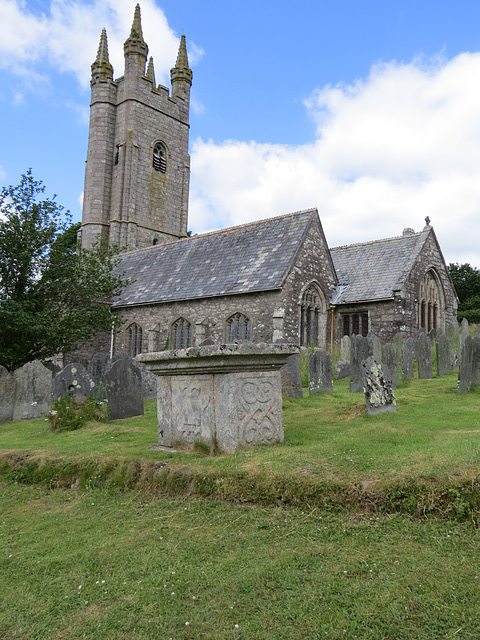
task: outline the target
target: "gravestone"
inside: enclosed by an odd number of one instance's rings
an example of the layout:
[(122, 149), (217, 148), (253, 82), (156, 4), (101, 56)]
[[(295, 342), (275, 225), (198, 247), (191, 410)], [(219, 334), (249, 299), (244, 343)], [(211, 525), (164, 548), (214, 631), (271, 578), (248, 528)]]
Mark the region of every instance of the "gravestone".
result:
[(94, 382), (83, 365), (79, 363), (71, 363), (65, 367), (62, 371), (55, 376), (53, 380), (53, 397), (54, 401), (65, 395), (69, 395), (78, 401), (82, 401), (87, 397), (94, 395), (96, 391), (96, 386)]
[(15, 396), (15, 378), (10, 374), (6, 368), (0, 365), (0, 422), (12, 420), (14, 408)]
[(362, 364), (368, 357), (372, 355), (372, 341), (359, 335), (352, 336), (351, 345), (351, 360), (350, 383), (350, 393), (358, 393), (363, 392), (363, 371)]
[(362, 363), (364, 389), (367, 411), (369, 415), (375, 415), (381, 413), (397, 411), (393, 389), (391, 384), (383, 369), (382, 364), (378, 363), (371, 355)]
[(472, 338), (472, 371), (471, 386), (480, 386), (480, 335), (478, 334)]
[(24, 365), (14, 372), (14, 376), (16, 388), (15, 395), (15, 401), (13, 415), (13, 420), (29, 419), (43, 417), (49, 412), (52, 399), (52, 373), (40, 361), (36, 360)]
[(426, 334), (423, 332), (417, 337), (417, 355), (418, 375), (419, 379), (429, 379), (433, 378), (433, 366), (431, 350), (431, 344), (430, 340)]
[(404, 337), (402, 333), (401, 332), (397, 332), (393, 337), (392, 341), (395, 346), (396, 346), (398, 351), (400, 351), (403, 345), (404, 341)]
[(410, 336), (406, 341), (404, 346), (405, 346), (412, 351), (412, 352), (415, 357), (416, 351), (416, 339)]
[(101, 385), (106, 371), (107, 365), (109, 359), (107, 355), (98, 351), (92, 358), (89, 364), (88, 370), (92, 379), (97, 386)]
[(399, 378), (399, 372), (398, 374), (399, 365), (398, 350), (395, 344), (391, 343), (387, 343), (382, 346), (382, 364), (386, 366), (385, 375), (388, 370), (390, 383), (394, 389), (398, 386)]
[(435, 328), (433, 328), (429, 331), (428, 335), (431, 341), (435, 341), (435, 340), (437, 336), (437, 329)]
[(332, 366), (332, 359), (330, 354), (320, 349), (316, 349), (312, 352), (308, 351), (308, 384), (309, 394), (311, 395), (322, 392), (333, 391)]
[(458, 334), (458, 323), (456, 322), (451, 322), (446, 325), (445, 333), (447, 337), (450, 341), (453, 341), (454, 339)]
[(440, 376), (448, 375), (452, 371), (451, 362), (451, 343), (449, 339), (444, 335), (438, 335), (436, 342), (437, 368), (437, 376), (442, 377)]
[(340, 357), (341, 359), (350, 360), (351, 338), (347, 335), (346, 335), (341, 338), (340, 345)]
[(465, 336), (461, 347), (459, 367), (457, 387), (457, 394), (461, 394), (470, 391), (472, 379), (472, 354), (473, 350), (472, 345), (472, 339), (470, 335)]
[(459, 343), (459, 351), (461, 357), (462, 349), (463, 345), (466, 338), (469, 334), (469, 325), (468, 321), (465, 317), (460, 324)]
[(142, 391), (144, 400), (147, 399), (157, 398), (158, 377), (154, 374), (148, 370), (144, 364), (139, 362), (135, 362), (136, 366), (140, 368), (142, 379)]
[(344, 359), (340, 359), (335, 365), (335, 379), (342, 379), (350, 376), (351, 364), (349, 360)]
[(366, 338), (370, 345), (370, 354), (378, 361), (376, 362), (381, 362), (381, 356), (382, 346), (380, 338), (373, 333), (370, 332)]
[(107, 413), (110, 420), (127, 418), (144, 414), (143, 400), (142, 379), (140, 368), (134, 364), (130, 358), (120, 357), (111, 365), (105, 375), (104, 382), (107, 401)]
[(414, 377), (413, 360), (414, 362), (414, 352), (408, 342), (412, 338), (409, 338), (402, 348), (401, 353), (401, 360), (402, 380), (413, 379)]
[(287, 397), (303, 397), (302, 384), (301, 378), (299, 354), (295, 353), (288, 357), (285, 365), (280, 370), (281, 375), (282, 391), (283, 395)]

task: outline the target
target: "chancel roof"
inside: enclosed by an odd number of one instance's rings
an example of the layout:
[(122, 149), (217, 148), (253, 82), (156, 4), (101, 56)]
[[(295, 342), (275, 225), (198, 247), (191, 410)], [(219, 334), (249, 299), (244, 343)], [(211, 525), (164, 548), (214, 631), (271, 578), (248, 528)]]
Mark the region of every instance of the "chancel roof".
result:
[(118, 307), (246, 293), (276, 289), (282, 286), (300, 247), (311, 221), (318, 216), (317, 210), (313, 209), (179, 240), (168, 244), (158, 245), (124, 254), (118, 267), (131, 282), (112, 306)]
[(409, 234), (391, 238), (330, 249), (338, 280), (338, 287), (331, 301), (333, 304), (352, 303), (392, 298), (395, 292), (402, 288), (426, 239), (432, 227), (425, 227), (422, 232)]

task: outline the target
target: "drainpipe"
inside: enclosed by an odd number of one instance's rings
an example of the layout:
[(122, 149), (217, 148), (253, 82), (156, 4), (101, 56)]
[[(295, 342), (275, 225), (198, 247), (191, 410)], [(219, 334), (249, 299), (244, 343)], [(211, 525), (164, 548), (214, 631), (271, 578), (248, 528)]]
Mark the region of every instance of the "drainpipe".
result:
[(331, 306), (331, 354), (333, 354), (334, 336), (334, 316), (335, 306)]
[(114, 340), (114, 329), (113, 320), (112, 322), (111, 331), (110, 350), (110, 358), (111, 360), (113, 356)]

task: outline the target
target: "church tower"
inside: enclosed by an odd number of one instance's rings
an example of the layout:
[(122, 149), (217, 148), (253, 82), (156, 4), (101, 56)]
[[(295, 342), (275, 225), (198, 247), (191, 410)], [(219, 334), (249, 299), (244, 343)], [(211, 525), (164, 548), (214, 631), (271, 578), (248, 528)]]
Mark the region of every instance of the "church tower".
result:
[(146, 247), (186, 236), (187, 227), (190, 161), (188, 150), (190, 89), (192, 81), (192, 72), (189, 67), (185, 39), (182, 35), (175, 67), (171, 71), (171, 96), (167, 87), (156, 85), (153, 60), (150, 56), (147, 66), (148, 47), (143, 37), (139, 4), (136, 5), (131, 33), (124, 44), (125, 68), (124, 77), (113, 80), (113, 66), (109, 62), (106, 30), (102, 31), (96, 59), (92, 65), (90, 126), (86, 166), (81, 238), (82, 246), (89, 248), (99, 237), (128, 250)]

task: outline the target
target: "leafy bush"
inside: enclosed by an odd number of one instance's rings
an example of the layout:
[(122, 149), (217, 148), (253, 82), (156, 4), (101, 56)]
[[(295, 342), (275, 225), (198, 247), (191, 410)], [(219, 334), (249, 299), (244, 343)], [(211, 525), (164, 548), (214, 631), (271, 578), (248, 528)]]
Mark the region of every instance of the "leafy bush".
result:
[(79, 402), (69, 395), (64, 395), (57, 401), (52, 403), (51, 410), (48, 415), (49, 420), (52, 431), (69, 431), (76, 430), (82, 427), (89, 421), (101, 421), (106, 420), (106, 413), (104, 404), (91, 397)]

